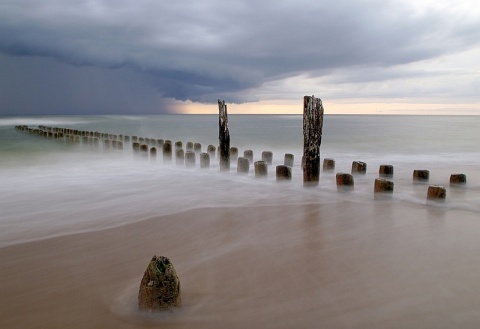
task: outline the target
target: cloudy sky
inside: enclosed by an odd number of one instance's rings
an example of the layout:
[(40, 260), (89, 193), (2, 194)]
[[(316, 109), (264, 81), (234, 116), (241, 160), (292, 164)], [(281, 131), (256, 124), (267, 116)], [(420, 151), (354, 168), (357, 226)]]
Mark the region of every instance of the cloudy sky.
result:
[(160, 1), (156, 0), (0, 0), (0, 114), (33, 114), (216, 113), (219, 97), (229, 103), (229, 113), (301, 113), (303, 95), (313, 95), (322, 98), (327, 113), (480, 114), (480, 7), (475, 0), (274, 0), (253, 1), (197, 0)]

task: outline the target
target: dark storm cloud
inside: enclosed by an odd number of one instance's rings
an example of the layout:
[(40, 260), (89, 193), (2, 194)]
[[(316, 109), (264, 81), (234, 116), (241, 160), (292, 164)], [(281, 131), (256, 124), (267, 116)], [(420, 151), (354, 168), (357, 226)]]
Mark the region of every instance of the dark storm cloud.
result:
[[(480, 38), (480, 20), (471, 18), (466, 11), (436, 9), (417, 10), (405, 1), (356, 1), (352, 0), (300, 1), (223, 1), (217, 0), (164, 2), (143, 0), (128, 1), (3, 0), (0, 4), (0, 52), (14, 60), (47, 58), (53, 70), (57, 69), (58, 77), (50, 82), (62, 91), (61, 81), (99, 79), (117, 81), (112, 87), (112, 95), (122, 95), (132, 85), (147, 87), (142, 93), (137, 87), (129, 93), (142, 99), (145, 107), (154, 106), (158, 97), (205, 102), (211, 102), (227, 94), (231, 102), (255, 101), (255, 95), (243, 91), (259, 87), (266, 82), (303, 74), (313, 77), (326, 76), (339, 69), (353, 72), (345, 75), (345, 79), (358, 79), (367, 67), (388, 68), (458, 52), (477, 46)], [(16, 78), (23, 77), (28, 80), (28, 71)]]

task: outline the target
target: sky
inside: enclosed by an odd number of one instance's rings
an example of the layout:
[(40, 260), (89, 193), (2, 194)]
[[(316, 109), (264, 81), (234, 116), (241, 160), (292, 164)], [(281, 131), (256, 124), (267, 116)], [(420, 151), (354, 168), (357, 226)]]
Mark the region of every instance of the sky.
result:
[(322, 99), (326, 114), (427, 114), (480, 115), (480, 7), (475, 0), (262, 0), (201, 0), (160, 1), (156, 0), (41, 0), (0, 0), (0, 115), (43, 114), (105, 114), (218, 113), (217, 99), (225, 100), (230, 113), (279, 113), (302, 114), (303, 96), (313, 95)]

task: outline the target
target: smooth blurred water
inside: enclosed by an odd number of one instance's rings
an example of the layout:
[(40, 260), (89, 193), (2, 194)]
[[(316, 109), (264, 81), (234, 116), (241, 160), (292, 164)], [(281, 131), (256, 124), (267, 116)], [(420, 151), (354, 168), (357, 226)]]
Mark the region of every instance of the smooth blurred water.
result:
[[(350, 172), (352, 161), (364, 161), (368, 164), (367, 175), (355, 177), (355, 191), (346, 195), (336, 191), (334, 173), (322, 173), (319, 187), (311, 189), (303, 189), (300, 162), (303, 144), (302, 117), (295, 115), (229, 115), (231, 146), (238, 146), (240, 157), (246, 149), (253, 149), (255, 160), (260, 160), (262, 150), (274, 151), (274, 161), (267, 179), (255, 179), (252, 164), (248, 175), (236, 175), (236, 162), (232, 160), (231, 173), (221, 173), (217, 161), (212, 159), (210, 169), (200, 169), (198, 158), (195, 169), (173, 164), (163, 164), (161, 151), (157, 161), (135, 159), (130, 145), (126, 145), (123, 151), (109, 152), (28, 134), (15, 130), (14, 125), (27, 125), (34, 127), (41, 125), (177, 141), (201, 143), (204, 152), (208, 144), (218, 145), (218, 117), (214, 115), (161, 115), (157, 116), (72, 116), (0, 117), (0, 246), (74, 232), (95, 230), (195, 208), (237, 205), (270, 204), (337, 203), (347, 199), (362, 203), (389, 202), (401, 207), (425, 203), (427, 185), (411, 183), (413, 169), (430, 169), (430, 184), (448, 186), (447, 202), (441, 206), (448, 211), (463, 210), (480, 213), (480, 152), (478, 146), (480, 117), (454, 116), (347, 116), (325, 115), (320, 157), (336, 159), (336, 172)], [(395, 193), (389, 201), (373, 200), (373, 185), (380, 164), (392, 164), (395, 168)], [(278, 184), (275, 179), (275, 165), (282, 164), (284, 153), (292, 153), (295, 157), (292, 182)], [(451, 173), (466, 173), (468, 186), (461, 188), (449, 188), (449, 178)]]

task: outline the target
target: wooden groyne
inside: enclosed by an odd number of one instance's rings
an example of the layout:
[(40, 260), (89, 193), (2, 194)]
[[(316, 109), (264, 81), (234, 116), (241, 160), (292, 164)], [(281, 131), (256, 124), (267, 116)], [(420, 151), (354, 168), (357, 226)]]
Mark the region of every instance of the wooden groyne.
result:
[[(219, 100), (219, 145), (209, 144), (203, 153), (201, 143), (177, 141), (173, 143), (170, 139), (133, 136), (108, 132), (91, 131), (60, 127), (53, 127), (42, 125), (31, 127), (24, 125), (15, 126), (15, 130), (31, 135), (67, 144), (81, 146), (81, 150), (105, 152), (109, 154), (113, 152), (129, 154), (138, 159), (149, 159), (151, 163), (170, 165), (174, 164), (189, 168), (199, 168), (203, 170), (211, 168), (211, 163), (216, 160), (221, 172), (230, 172), (230, 163), (233, 158), (237, 174), (254, 177), (258, 179), (269, 177), (269, 171), (273, 170), (276, 181), (289, 182), (294, 181), (293, 174), (295, 170), (301, 170), (303, 174), (303, 185), (318, 185), (320, 178), (320, 154), (321, 130), (323, 123), (323, 107), (320, 100), (313, 97), (305, 96), (304, 137), (304, 150), (302, 160), (296, 165), (293, 153), (284, 154), (283, 163), (275, 163), (273, 152), (267, 150), (260, 153), (261, 159), (255, 161), (253, 149), (240, 150), (236, 147), (230, 145), (230, 133), (228, 127), (228, 120), (225, 102)], [(352, 161), (351, 173), (341, 172), (335, 172), (335, 159), (325, 158), (323, 162), (323, 171), (327, 177), (334, 175), (338, 192), (355, 192), (355, 177), (359, 178), (360, 184), (365, 184), (365, 179), (360, 178), (367, 174), (367, 163), (360, 161)], [(391, 198), (394, 193), (393, 164), (381, 164), (378, 169), (378, 177), (374, 177), (373, 192), (375, 199)], [(436, 203), (445, 201), (447, 193), (446, 187), (430, 184), (426, 190), (427, 203)], [(412, 174), (412, 184), (429, 185), (430, 171), (426, 169), (415, 169)], [(467, 179), (465, 173), (453, 173), (449, 180), (451, 188), (462, 188), (466, 186)]]

